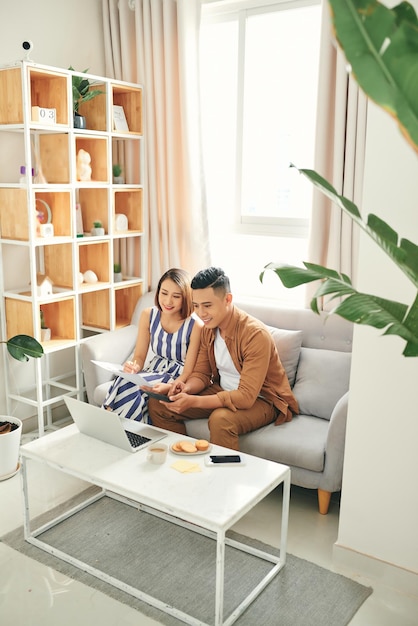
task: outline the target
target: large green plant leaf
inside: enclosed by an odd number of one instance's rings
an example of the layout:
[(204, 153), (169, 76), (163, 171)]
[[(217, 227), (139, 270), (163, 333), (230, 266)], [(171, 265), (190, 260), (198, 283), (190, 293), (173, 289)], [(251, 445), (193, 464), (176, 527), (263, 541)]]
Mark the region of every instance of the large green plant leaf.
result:
[(354, 323), (367, 325), (380, 329), (386, 328), (384, 334), (398, 335), (407, 342), (403, 354), (407, 356), (418, 356), (418, 297), (410, 309), (406, 304), (359, 292), (352, 287), (350, 279), (345, 275), (319, 265), (304, 262), (304, 268), (269, 262), (260, 275), (260, 280), (263, 281), (265, 271), (270, 270), (276, 273), (285, 287), (291, 288), (317, 280), (321, 282), (312, 299), (310, 304), (312, 311), (319, 313), (318, 298), (327, 297), (331, 300), (338, 298), (342, 298), (329, 313), (338, 315)]
[(375, 0), (329, 0), (336, 37), (352, 69), (353, 74), (361, 89), (374, 101), (391, 115), (397, 119), (401, 130), (411, 145), (418, 151), (418, 21), (413, 6), (404, 1), (392, 10)]
[(28, 361), (29, 357), (36, 358), (40, 358), (44, 353), (43, 347), (37, 340), (30, 336), (26, 335), (17, 335), (6, 341), (8, 351), (13, 358), (20, 361)]
[(418, 246), (407, 239), (399, 239), (398, 234), (385, 222), (374, 214), (369, 214), (367, 218), (367, 223), (363, 221), (359, 210), (355, 204), (347, 198), (339, 194), (332, 185), (321, 176), (313, 170), (297, 168), (299, 172), (307, 178), (319, 189), (353, 219), (381, 248), (398, 266), (406, 275), (418, 290)]

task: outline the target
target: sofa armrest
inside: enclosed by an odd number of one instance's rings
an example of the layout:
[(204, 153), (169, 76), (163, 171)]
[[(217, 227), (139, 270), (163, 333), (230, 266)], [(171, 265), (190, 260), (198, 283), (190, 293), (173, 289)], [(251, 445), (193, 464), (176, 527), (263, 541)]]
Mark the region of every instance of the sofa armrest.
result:
[(92, 360), (105, 361), (115, 363), (124, 363), (134, 349), (137, 336), (137, 327), (133, 325), (128, 326), (101, 334), (85, 339), (80, 345), (80, 352), (82, 368), (84, 374), (87, 396), (89, 403), (94, 403), (94, 390), (100, 384), (112, 380), (113, 374), (97, 366), (91, 362)]
[(325, 455), (325, 465), (322, 479), (319, 488), (328, 491), (332, 492), (340, 490), (342, 485), (342, 477), (345, 445), (346, 425), (348, 409), (349, 394), (348, 390), (340, 399), (335, 406), (331, 416), (326, 444)]

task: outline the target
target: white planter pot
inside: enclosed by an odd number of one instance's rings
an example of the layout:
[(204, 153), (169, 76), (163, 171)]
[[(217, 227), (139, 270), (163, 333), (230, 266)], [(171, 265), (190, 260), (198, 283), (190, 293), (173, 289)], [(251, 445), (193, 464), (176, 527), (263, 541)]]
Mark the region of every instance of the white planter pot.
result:
[(114, 282), (121, 282), (123, 281), (123, 277), (121, 271), (120, 273), (116, 273), (115, 271), (114, 276)]
[(52, 340), (51, 339), (51, 329), (49, 328), (41, 328), (41, 342), (48, 341)]
[(105, 229), (103, 228), (96, 227), (95, 229), (94, 226), (91, 230), (91, 235), (94, 236), (104, 236), (105, 234)]
[(0, 422), (9, 422), (17, 425), (18, 428), (8, 433), (0, 434), (0, 480), (4, 480), (14, 475), (18, 469), (20, 444), (21, 440), (22, 426), (21, 420), (15, 417), (0, 415)]

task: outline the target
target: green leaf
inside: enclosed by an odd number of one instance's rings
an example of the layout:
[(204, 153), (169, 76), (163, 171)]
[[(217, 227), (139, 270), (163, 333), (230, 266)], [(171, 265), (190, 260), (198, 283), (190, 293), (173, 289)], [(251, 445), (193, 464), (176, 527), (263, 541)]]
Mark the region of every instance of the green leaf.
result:
[(363, 221), (359, 210), (356, 205), (347, 198), (339, 194), (333, 186), (315, 171), (307, 169), (299, 169), (293, 163), (290, 167), (294, 167), (338, 206), (353, 219), (353, 221), (377, 243), (381, 248), (398, 266), (418, 289), (418, 246), (406, 239), (401, 239), (398, 245), (399, 238), (397, 233), (385, 222), (374, 214), (367, 215), (367, 223)]
[(318, 299), (326, 297), (330, 300), (338, 298), (342, 299), (329, 313), (336, 314), (356, 324), (362, 324), (385, 330), (384, 335), (397, 335), (407, 342), (404, 352), (404, 356), (418, 356), (418, 296), (413, 306), (408, 311), (408, 306), (402, 303), (359, 292), (353, 288), (348, 277), (333, 270), (314, 264), (304, 263), (306, 269), (282, 264), (269, 263), (260, 275), (261, 282), (266, 270), (271, 270), (279, 277), (285, 287), (292, 288), (316, 280), (321, 280), (320, 284), (314, 295), (310, 304), (311, 308), (315, 313), (319, 313)]
[(373, 100), (391, 115), (397, 118), (401, 131), (417, 152), (418, 149), (418, 22), (413, 6), (404, 1), (394, 9), (390, 9), (375, 0), (329, 0), (336, 37), (352, 69), (353, 74), (361, 89)]
[(12, 357), (20, 361), (28, 361), (29, 357), (40, 358), (44, 353), (43, 347), (37, 340), (30, 336), (26, 335), (16, 335), (7, 341), (7, 348)]

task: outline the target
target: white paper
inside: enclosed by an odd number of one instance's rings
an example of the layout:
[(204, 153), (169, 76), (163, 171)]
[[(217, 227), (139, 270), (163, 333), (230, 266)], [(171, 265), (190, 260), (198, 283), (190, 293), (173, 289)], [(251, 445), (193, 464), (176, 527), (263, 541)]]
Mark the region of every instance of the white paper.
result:
[(100, 367), (108, 371), (112, 372), (115, 376), (120, 376), (139, 386), (139, 387), (146, 386), (152, 387), (155, 384), (161, 381), (149, 381), (142, 377), (140, 373), (135, 374), (133, 373), (128, 373), (123, 371), (123, 365), (107, 362), (92, 360), (91, 362)]

